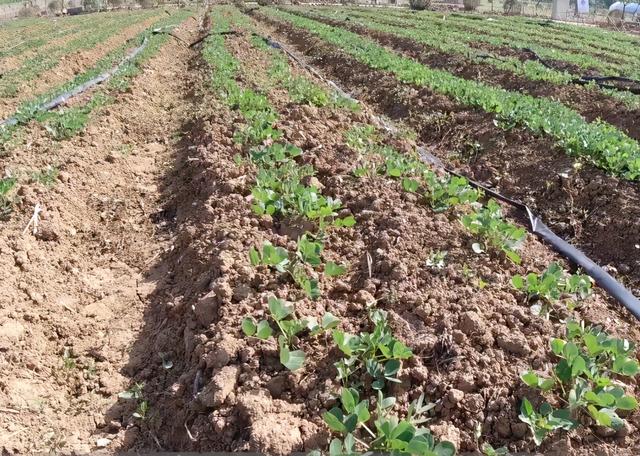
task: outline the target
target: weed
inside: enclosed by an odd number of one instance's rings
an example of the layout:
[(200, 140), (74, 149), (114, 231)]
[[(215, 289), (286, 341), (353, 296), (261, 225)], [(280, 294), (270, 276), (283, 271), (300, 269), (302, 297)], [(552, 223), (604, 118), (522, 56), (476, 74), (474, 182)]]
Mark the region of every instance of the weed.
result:
[(133, 414), (132, 416), (139, 419), (144, 420), (148, 417), (147, 416), (149, 410), (149, 406), (148, 401), (144, 400), (140, 400), (138, 404), (136, 410)]
[(63, 352), (63, 356), (62, 356), (64, 368), (68, 370), (72, 370), (76, 368), (76, 361), (73, 355), (72, 349), (69, 347), (65, 347)]

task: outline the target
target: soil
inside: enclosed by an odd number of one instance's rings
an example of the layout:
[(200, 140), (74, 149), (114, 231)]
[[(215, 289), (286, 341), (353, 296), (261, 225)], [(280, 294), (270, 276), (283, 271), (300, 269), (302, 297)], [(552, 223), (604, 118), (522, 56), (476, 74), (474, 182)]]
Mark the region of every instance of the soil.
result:
[[(153, 428), (137, 445), (184, 451), (255, 451), (280, 454), (326, 447), (330, 437), (321, 419), (338, 387), (332, 365), (340, 356), (321, 339), (304, 338), (299, 341), (309, 360), (301, 372), (282, 371), (274, 345), (242, 337), (239, 324), (245, 315), (263, 316), (268, 295), (295, 301), (298, 314), (318, 317), (328, 310), (339, 316), (346, 331), (366, 329), (365, 306), (373, 301), (389, 312), (394, 332), (418, 354), (402, 372), (403, 383), (393, 390), (400, 410), (421, 393), (438, 402), (430, 427), (436, 435), (453, 439), (462, 451), (477, 449), (472, 430), (481, 423), (484, 437), (494, 445), (506, 444), (513, 450), (534, 450), (523, 425), (517, 420), (517, 401), (525, 395), (537, 402), (541, 399), (519, 384), (518, 373), (530, 365), (541, 367), (549, 363), (546, 339), (561, 332), (561, 325), (533, 317), (508, 282), (512, 273), (542, 268), (557, 256), (529, 235), (522, 267), (499, 259), (468, 255), (471, 240), (453, 215), (436, 214), (399, 188), (398, 183), (378, 176), (364, 182), (352, 177), (351, 166), (357, 154), (344, 145), (343, 132), (362, 122), (371, 122), (370, 114), (293, 105), (283, 91), (271, 90), (268, 97), (281, 116), (277, 125), (286, 139), (304, 149), (304, 162), (313, 164), (324, 193), (339, 198), (359, 222), (352, 230), (333, 230), (326, 241), (326, 258), (350, 263), (348, 275), (340, 280), (321, 277), (322, 298), (311, 302), (285, 277), (250, 265), (246, 251), (265, 240), (291, 249), (295, 242), (286, 233), (287, 220), (259, 219), (250, 211), (251, 167), (237, 165), (234, 156), (245, 151), (232, 143), (233, 127), (240, 120), (206, 92), (198, 95), (214, 112), (192, 128), (188, 141), (197, 145), (171, 180), (173, 187), (184, 189), (163, 210), (178, 232), (173, 249), (160, 261), (159, 269), (173, 271), (158, 282), (147, 322), (132, 356), (135, 382), (145, 382), (154, 412), (147, 424)], [(555, 438), (542, 449), (562, 454), (592, 454), (593, 450), (631, 455), (639, 445), (632, 434), (604, 439), (588, 430), (568, 438)], [(640, 335), (633, 319), (599, 292), (580, 313), (589, 321), (605, 322), (609, 329), (636, 339)], [(238, 82), (245, 87), (262, 87), (265, 56), (248, 45), (248, 34), (227, 35), (227, 47), (243, 63)], [(447, 267), (439, 273), (424, 266), (424, 259), (434, 250), (447, 250)], [(464, 263), (491, 285), (480, 291), (462, 276)], [(168, 372), (158, 362), (149, 366), (150, 347), (172, 359), (174, 367)], [(396, 147), (410, 149), (411, 142), (390, 139)], [(367, 264), (367, 251), (371, 256), (371, 269)]]
[[(599, 119), (612, 124), (636, 140), (640, 140), (640, 109), (633, 109), (597, 90), (586, 90), (582, 86), (572, 85), (557, 85), (543, 81), (534, 81), (507, 71), (498, 69), (488, 64), (476, 63), (460, 55), (443, 53), (414, 40), (371, 29), (345, 21), (327, 19), (313, 15), (314, 19), (327, 24), (337, 26), (371, 38), (381, 44), (412, 58), (429, 67), (446, 71), (461, 78), (482, 82), (488, 85), (528, 94), (535, 97), (545, 97), (559, 101), (577, 111), (590, 122)], [(520, 57), (526, 60), (525, 51), (520, 51)]]
[[(86, 453), (96, 448), (96, 428), (104, 429), (113, 447), (133, 438), (131, 431), (113, 421), (105, 421), (105, 412), (130, 385), (127, 373), (121, 369), (130, 361), (129, 348), (141, 328), (150, 290), (143, 276), (155, 259), (172, 245), (153, 218), (161, 203), (163, 175), (173, 166), (172, 157), (182, 145), (176, 140), (190, 114), (188, 61), (194, 54), (171, 40), (132, 83), (131, 91), (97, 114), (83, 134), (68, 141), (57, 143), (35, 125), (30, 130), (26, 144), (2, 161), (2, 172), (10, 171), (21, 178), (20, 204), (11, 220), (0, 224), (0, 296), (0, 364), (3, 373), (0, 377), (0, 448), (9, 453), (30, 454), (49, 451)], [(61, 170), (55, 183), (50, 187), (30, 182), (29, 174), (50, 164)], [(43, 209), (38, 233), (23, 232), (37, 202)], [(178, 33), (186, 37), (195, 37), (195, 23), (189, 20)]]
[(82, 50), (63, 56), (57, 65), (38, 76), (37, 80), (29, 82), (27, 87), (23, 87), (16, 97), (0, 99), (0, 118), (6, 118), (13, 114), (17, 107), (26, 100), (34, 98), (72, 79), (77, 75), (96, 64), (105, 55), (133, 38), (139, 33), (158, 21), (157, 17), (152, 17), (125, 28), (92, 48)]
[(291, 44), (310, 59), (310, 63), (324, 71), (325, 75), (341, 84), (345, 89), (392, 119), (402, 121), (415, 130), (433, 153), (476, 180), (483, 182), (506, 195), (524, 202), (542, 217), (555, 232), (566, 240), (575, 244), (601, 265), (609, 267), (616, 277), (632, 289), (635, 295), (640, 295), (640, 265), (637, 248), (640, 231), (634, 221), (640, 214), (637, 204), (639, 193), (636, 184), (609, 176), (599, 169), (584, 163), (579, 164), (547, 139), (534, 136), (521, 127), (505, 131), (496, 127), (490, 114), (458, 105), (449, 99), (425, 88), (399, 83), (391, 74), (371, 69), (305, 31), (277, 21), (269, 20), (276, 28), (276, 35), (282, 42)]
[[(399, 85), (388, 75), (369, 70), (300, 31), (259, 17), (258, 28), (305, 52), (312, 63), (365, 100), (362, 112), (294, 104), (283, 89), (268, 90), (269, 100), (280, 115), (276, 126), (288, 141), (304, 149), (301, 161), (313, 165), (323, 194), (339, 198), (344, 205), (340, 215), (354, 215), (356, 227), (330, 230), (325, 241), (324, 259), (349, 263), (348, 273), (340, 278), (319, 277), (323, 296), (312, 302), (286, 276), (250, 265), (247, 251), (266, 240), (292, 250), (296, 238), (291, 220), (255, 216), (251, 209), (251, 188), (256, 169), (238, 158), (249, 152), (233, 142), (233, 134), (242, 119), (217, 98), (209, 86), (209, 71), (196, 52), (172, 39), (132, 82), (130, 91), (95, 116), (82, 136), (56, 144), (34, 125), (24, 146), (3, 162), (4, 168), (20, 172), (22, 201), (12, 219), (0, 225), (0, 295), (9, 298), (0, 304), (0, 446), (6, 453), (30, 454), (37, 451), (86, 452), (105, 444), (104, 452), (139, 451), (251, 451), (281, 454), (327, 447), (330, 435), (320, 416), (332, 403), (339, 387), (333, 365), (340, 357), (327, 336), (299, 338), (299, 346), (308, 354), (304, 369), (291, 373), (280, 365), (275, 345), (242, 336), (239, 324), (245, 316), (263, 317), (269, 295), (295, 301), (298, 315), (319, 317), (328, 310), (340, 318), (343, 330), (354, 332), (369, 329), (365, 314), (372, 302), (388, 312), (393, 332), (416, 353), (404, 367), (391, 393), (397, 397), (397, 413), (423, 392), (436, 406), (428, 426), (436, 436), (452, 440), (462, 452), (478, 449), (473, 430), (480, 424), (485, 441), (523, 451), (535, 450), (527, 429), (518, 419), (518, 403), (525, 396), (538, 405), (542, 398), (517, 378), (528, 367), (543, 370), (551, 363), (547, 340), (562, 335), (562, 309), (548, 321), (531, 314), (524, 297), (509, 284), (513, 274), (543, 269), (560, 258), (530, 234), (522, 250), (523, 262), (518, 267), (497, 254), (471, 254), (472, 239), (453, 213), (437, 213), (386, 176), (355, 179), (351, 171), (358, 154), (347, 146), (342, 134), (353, 126), (374, 122), (375, 114), (392, 112), (397, 120), (415, 126), (427, 118), (416, 116), (416, 109), (443, 110), (439, 133), (449, 145), (458, 115), (485, 122), (482, 114), (461, 109), (442, 97)], [(612, 436), (588, 426), (567, 436), (553, 436), (540, 449), (550, 455), (636, 454), (640, 448), (640, 412), (628, 415), (628, 427)], [(610, 333), (640, 342), (640, 331), (634, 318), (597, 289), (578, 311), (582, 320), (603, 325)], [(226, 46), (243, 65), (236, 82), (243, 87), (265, 87), (266, 54), (250, 46), (248, 33), (226, 34)], [(54, 187), (27, 184), (29, 172), (53, 163), (61, 170)], [(22, 233), (36, 202), (44, 207), (37, 234)], [(446, 266), (440, 270), (427, 267), (424, 260), (437, 250), (447, 250)], [(384, 142), (400, 150), (412, 151), (416, 142), (386, 135)], [(429, 133), (425, 122), (417, 143), (436, 149), (436, 132)], [(187, 20), (177, 33), (194, 41), (196, 22)], [(125, 390), (144, 383), (138, 401), (118, 396)], [(518, 130), (504, 137), (536, 150)], [(144, 419), (133, 416), (143, 399), (149, 405)], [(291, 63), (293, 74), (310, 76)], [(487, 136), (500, 134), (482, 124)], [(632, 382), (628, 392), (638, 394), (638, 385)], [(369, 77), (369, 96), (363, 89)]]

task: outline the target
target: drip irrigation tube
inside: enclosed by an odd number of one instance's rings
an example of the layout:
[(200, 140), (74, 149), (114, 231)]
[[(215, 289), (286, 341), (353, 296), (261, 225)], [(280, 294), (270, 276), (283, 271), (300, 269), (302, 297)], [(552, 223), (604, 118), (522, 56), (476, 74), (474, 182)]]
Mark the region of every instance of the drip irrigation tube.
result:
[[(555, 234), (530, 208), (523, 203), (505, 196), (445, 166), (442, 161), (422, 147), (418, 147), (418, 151), (422, 160), (450, 174), (460, 177), (464, 177), (472, 186), (482, 189), (485, 193), (526, 213), (530, 225), (529, 230), (550, 245), (557, 252), (584, 270), (586, 274), (593, 278), (598, 285), (629, 310), (630, 313), (640, 320), (640, 300), (603, 269), (589, 258), (581, 251)], [(280, 43), (254, 33), (271, 46), (281, 50), (299, 65), (320, 79), (328, 84), (342, 96), (358, 102), (332, 81), (325, 78), (314, 68), (299, 58)], [(382, 126), (392, 132), (398, 132), (397, 128), (388, 122), (377, 116), (373, 116)]]
[[(570, 81), (572, 84), (583, 85), (594, 83), (600, 87), (606, 89), (610, 89), (622, 91), (627, 91), (636, 94), (640, 94), (640, 81), (628, 78), (617, 76), (589, 76), (583, 75), (578, 78), (575, 78)], [(522, 51), (528, 53), (533, 57), (530, 60), (538, 61), (544, 66), (552, 70), (557, 70), (555, 67), (542, 58), (535, 52), (531, 49), (527, 48), (522, 48)], [(621, 86), (613, 84), (607, 84), (607, 82), (620, 82), (628, 84), (630, 86)]]
[[(53, 99), (36, 107), (35, 110), (44, 112), (55, 108), (65, 103), (71, 98), (86, 91), (94, 86), (102, 83), (110, 78), (124, 65), (136, 57), (148, 45), (148, 40), (146, 36), (141, 44), (130, 53), (117, 65), (95, 77), (77, 86), (70, 90), (59, 95)], [(18, 116), (14, 116), (0, 122), (0, 127), (17, 125), (20, 121)]]

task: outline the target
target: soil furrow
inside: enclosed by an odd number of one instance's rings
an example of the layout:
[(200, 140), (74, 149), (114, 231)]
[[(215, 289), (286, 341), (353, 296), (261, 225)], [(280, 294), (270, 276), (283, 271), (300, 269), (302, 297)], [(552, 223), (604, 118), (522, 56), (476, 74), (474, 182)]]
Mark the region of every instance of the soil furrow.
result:
[[(145, 323), (145, 312), (149, 311), (150, 284), (143, 277), (161, 254), (171, 248), (171, 233), (163, 219), (155, 217), (165, 197), (165, 179), (177, 150), (183, 146), (175, 140), (190, 116), (188, 59), (193, 54), (173, 39), (145, 65), (144, 71), (131, 82), (131, 92), (119, 95), (115, 103), (96, 114), (82, 135), (57, 144), (39, 127), (29, 130), (27, 143), (3, 162), (3, 169), (22, 178), (51, 164), (59, 172), (48, 185), (34, 182), (21, 184), (20, 201), (10, 222), (3, 222), (0, 244), (2, 303), (0, 307), (0, 361), (3, 371), (0, 401), (11, 413), (0, 413), (0, 448), (9, 453), (63, 452), (84, 454), (97, 448), (98, 438), (110, 451), (136, 439), (142, 428), (132, 415), (137, 404), (117, 398), (132, 385), (126, 366), (132, 359), (131, 349)], [(43, 209), (37, 235), (22, 232), (37, 202)], [(194, 37), (194, 23), (188, 20), (177, 33)]]

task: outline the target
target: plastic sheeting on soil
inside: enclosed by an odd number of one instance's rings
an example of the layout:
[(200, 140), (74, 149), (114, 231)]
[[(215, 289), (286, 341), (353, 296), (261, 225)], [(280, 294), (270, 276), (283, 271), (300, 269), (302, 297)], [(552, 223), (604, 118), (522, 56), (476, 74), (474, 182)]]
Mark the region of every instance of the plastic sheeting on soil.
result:
[[(422, 148), (418, 148), (418, 152), (423, 160), (451, 174), (466, 178), (471, 185), (481, 189), (487, 194), (517, 208), (526, 213), (530, 225), (529, 230), (551, 245), (558, 253), (583, 269), (597, 284), (628, 309), (636, 318), (640, 321), (640, 300), (615, 279), (580, 250), (558, 236), (536, 215), (525, 204), (502, 195), (475, 181), (448, 168), (436, 157)], [(280, 43), (256, 34), (272, 47), (282, 50), (286, 54), (295, 62), (329, 85), (342, 96), (358, 102), (334, 82), (325, 78), (314, 68), (299, 58)], [(380, 118), (376, 117), (381, 126), (390, 131), (395, 132), (398, 130), (391, 123)]]

